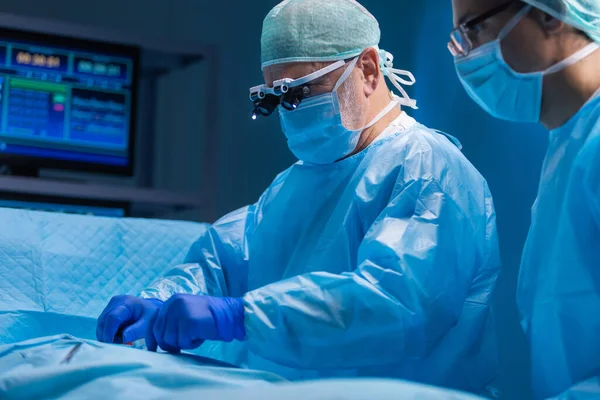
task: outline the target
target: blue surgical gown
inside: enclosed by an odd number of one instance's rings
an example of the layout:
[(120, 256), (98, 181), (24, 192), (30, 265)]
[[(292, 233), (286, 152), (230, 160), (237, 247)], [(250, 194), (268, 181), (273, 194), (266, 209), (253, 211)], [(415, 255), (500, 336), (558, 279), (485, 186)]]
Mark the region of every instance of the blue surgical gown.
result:
[(486, 181), (445, 136), (433, 131), (402, 113), (370, 147), (358, 154), (331, 165), (311, 165), (300, 162), (278, 176), (255, 204), (225, 216), (191, 247), (187, 265), (179, 266), (141, 295), (164, 299), (179, 292), (225, 296), (242, 296), (245, 304), (245, 365), (254, 369), (271, 371), (292, 380), (332, 377), (392, 377), (478, 392), (497, 375), (497, 355), (490, 300), (500, 268), (493, 202)]
[(521, 322), (531, 347), (533, 389), (537, 399), (556, 395), (577, 383), (600, 373), (600, 90), (573, 118), (562, 127), (551, 132), (549, 149), (543, 167), (538, 196), (532, 210), (532, 223), (524, 251), (518, 284), (518, 303), (521, 315)]

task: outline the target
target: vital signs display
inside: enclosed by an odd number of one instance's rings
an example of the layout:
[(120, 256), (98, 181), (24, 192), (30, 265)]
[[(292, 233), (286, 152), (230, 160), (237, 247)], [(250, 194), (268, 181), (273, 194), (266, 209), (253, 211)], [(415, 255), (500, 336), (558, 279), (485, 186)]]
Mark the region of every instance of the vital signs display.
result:
[(131, 169), (132, 142), (136, 91), (136, 73), (140, 50), (134, 47), (10, 30), (0, 29), (0, 162), (27, 159), (28, 164), (40, 160), (52, 161), (57, 164), (76, 166), (103, 166), (116, 171), (126, 171)]

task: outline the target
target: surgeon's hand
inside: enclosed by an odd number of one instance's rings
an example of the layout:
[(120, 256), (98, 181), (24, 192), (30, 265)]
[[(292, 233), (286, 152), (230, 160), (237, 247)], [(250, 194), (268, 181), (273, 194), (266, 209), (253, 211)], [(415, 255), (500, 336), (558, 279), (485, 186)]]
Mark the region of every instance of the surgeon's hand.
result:
[(144, 338), (150, 331), (163, 302), (157, 299), (145, 299), (132, 296), (118, 296), (113, 297), (98, 319), (96, 334), (98, 340), (107, 343), (129, 343)]
[(211, 340), (231, 342), (233, 340), (245, 340), (243, 300), (238, 298), (222, 298), (183, 294), (176, 294), (163, 304), (159, 312), (152, 330), (153, 337), (146, 336), (146, 344), (149, 351), (156, 351), (158, 346), (167, 351), (190, 349), (198, 348), (205, 340)]

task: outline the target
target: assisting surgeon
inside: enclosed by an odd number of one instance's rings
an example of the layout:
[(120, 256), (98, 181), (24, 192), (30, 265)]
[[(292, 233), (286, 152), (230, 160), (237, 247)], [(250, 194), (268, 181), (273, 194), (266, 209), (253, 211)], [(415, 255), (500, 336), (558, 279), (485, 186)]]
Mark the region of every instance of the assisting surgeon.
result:
[[(457, 73), (467, 92), (477, 103), (493, 116), (510, 121), (540, 123), (550, 131), (550, 142), (543, 168), (538, 196), (532, 210), (532, 223), (524, 251), (518, 285), (518, 302), (522, 326), (531, 345), (532, 373), (535, 396), (541, 398), (557, 395), (579, 382), (598, 375), (600, 371), (600, 47), (600, 0), (534, 0), (518, 1), (492, 0), (453, 0), (454, 18), (457, 29), (453, 32), (449, 48), (455, 56)], [(592, 391), (600, 395), (600, 385), (592, 383)]]
[[(277, 177), (256, 203), (221, 218), (192, 246), (185, 265), (177, 267), (137, 297), (121, 296), (112, 299), (98, 320), (97, 337), (103, 342), (130, 342), (145, 337), (149, 349), (173, 351), (195, 349), (206, 341), (243, 341), (243, 366), (273, 372), (292, 380), (328, 377), (383, 377), (400, 378), (480, 393), (497, 374), (496, 342), (490, 300), (500, 268), (493, 202), (486, 182), (447, 136), (421, 125), (403, 111), (400, 106), (417, 107), (403, 87), (415, 83), (413, 74), (393, 68), (393, 56), (378, 48), (381, 34), (377, 20), (354, 0), (286, 0), (275, 7), (264, 20), (262, 36), (262, 65), (265, 83), (249, 90), (256, 118), (264, 118), (277, 112), (290, 149), (300, 160)], [(389, 79), (401, 96), (393, 95), (384, 79)]]

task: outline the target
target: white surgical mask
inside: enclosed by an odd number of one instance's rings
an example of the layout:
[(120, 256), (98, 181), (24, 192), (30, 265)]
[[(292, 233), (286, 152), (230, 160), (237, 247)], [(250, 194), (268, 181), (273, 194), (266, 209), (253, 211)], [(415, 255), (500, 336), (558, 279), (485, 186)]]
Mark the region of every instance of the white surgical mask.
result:
[(293, 154), (300, 160), (314, 164), (331, 164), (351, 154), (356, 148), (362, 132), (377, 123), (399, 104), (405, 104), (416, 105), (406, 94), (407, 99), (402, 99), (396, 96), (390, 102), (374, 119), (365, 126), (359, 129), (348, 129), (343, 125), (338, 90), (349, 77), (358, 61), (358, 56), (349, 65), (336, 84), (332, 92), (305, 99), (300, 104), (298, 108), (293, 111), (288, 111), (279, 106), (281, 127), (288, 140), (288, 145)]
[(531, 10), (532, 6), (526, 6), (508, 23), (500, 33), (497, 39), (478, 48), (465, 57), (456, 56), (455, 61), (457, 73), (466, 91), (473, 100), (491, 115), (497, 118), (517, 122), (540, 122), (544, 76), (558, 72), (582, 60), (598, 49), (599, 45), (595, 43), (590, 44), (566, 59), (544, 71), (529, 73), (519, 73), (513, 70), (505, 61), (502, 53), (501, 42)]

